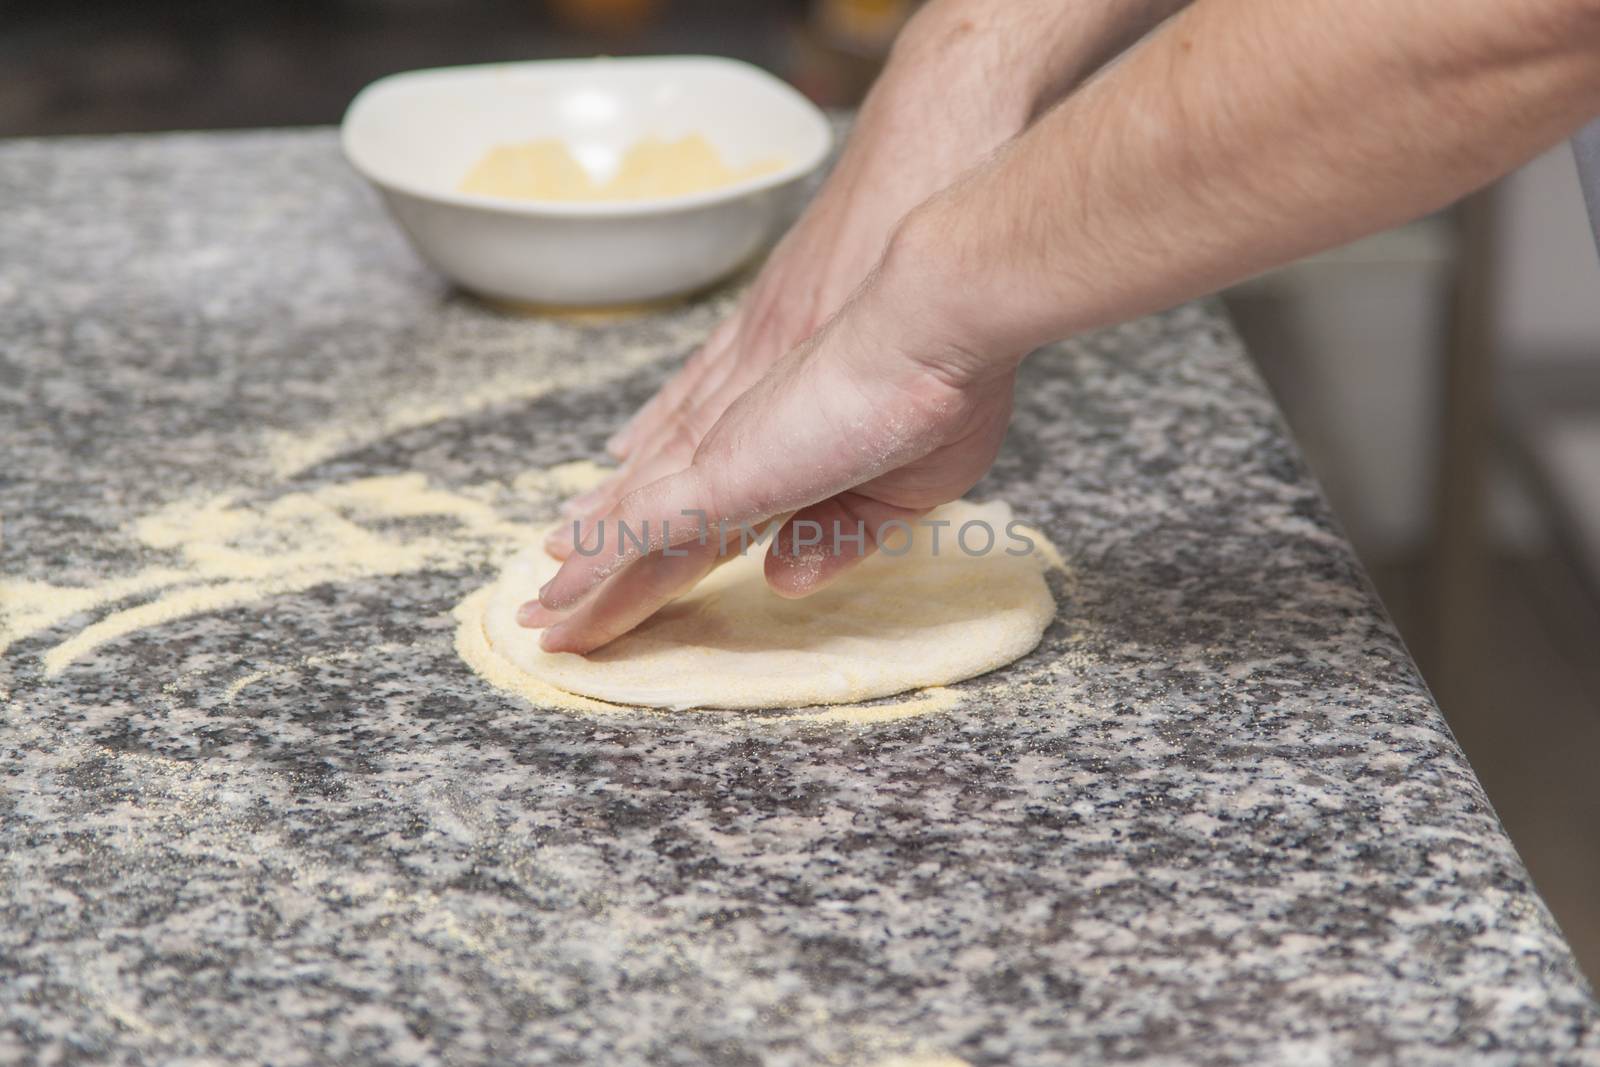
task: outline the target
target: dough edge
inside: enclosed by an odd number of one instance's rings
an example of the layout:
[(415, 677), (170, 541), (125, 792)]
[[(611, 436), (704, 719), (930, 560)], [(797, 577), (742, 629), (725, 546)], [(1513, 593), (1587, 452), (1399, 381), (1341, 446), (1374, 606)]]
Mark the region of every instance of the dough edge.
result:
[[(544, 653), (537, 648), (538, 632), (516, 626), (514, 610), (557, 565), (535, 544), (510, 559), (495, 580), (462, 602), (456, 612), (460, 625), (456, 648), (471, 667), (497, 687), (517, 692), (534, 703), (590, 712), (648, 709), (670, 712), (691, 710), (758, 710), (824, 708), (822, 712), (785, 716), (783, 720), (882, 721), (943, 709), (960, 702), (960, 693), (943, 687), (991, 672), (1023, 657), (1036, 648), (1057, 612), (1056, 600), (1044, 576), (1048, 570), (1066, 570), (1058, 552), (1040, 530), (1017, 521), (1015, 528), (1035, 542), (1032, 554), (1005, 557), (1002, 547), (994, 547), (993, 574), (1013, 598), (956, 632), (934, 633), (943, 640), (928, 656), (907, 658), (905, 643), (885, 642), (884, 654), (867, 661), (867, 676), (810, 676), (798, 688), (780, 689), (753, 683), (746, 672), (706, 670), (693, 661), (700, 649), (680, 646), (681, 672), (697, 676), (701, 688), (694, 699), (664, 695), (661, 680), (636, 685), (614, 677), (594, 684), (595, 664), (583, 656)], [(1011, 530), (1012, 512), (1005, 503), (957, 501), (931, 512), (928, 519), (949, 519), (952, 530), (975, 517), (987, 520), (1000, 532)], [(909, 693), (914, 696), (901, 704), (860, 704)], [(798, 655), (773, 649), (774, 666)]]

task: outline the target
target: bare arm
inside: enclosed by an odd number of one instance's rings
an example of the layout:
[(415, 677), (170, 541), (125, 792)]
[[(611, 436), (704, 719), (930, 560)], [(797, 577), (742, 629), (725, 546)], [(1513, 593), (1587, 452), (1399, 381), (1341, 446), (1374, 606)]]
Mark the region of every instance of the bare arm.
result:
[[(1047, 340), (1125, 319), (1211, 291), (1250, 274), (1436, 209), (1514, 168), (1600, 111), (1600, 3), (1595, 0), (1456, 0), (1306, 0), (1292, 5), (1249, 0), (1200, 0), (1043, 118), (1007, 150), (913, 213), (891, 244), (880, 281), (903, 295), (938, 294), (946, 340), (959, 339), (989, 356), (1001, 350), (1016, 355)], [(975, 270), (994, 280), (975, 288)]]
[[(735, 523), (794, 513), (811, 521), (877, 524), (915, 514), (966, 492), (992, 461), (1005, 427), (1015, 366), (1038, 343), (1173, 304), (1291, 258), (1433, 209), (1503, 173), (1600, 111), (1600, 0), (1299, 0), (1198, 0), (992, 158), (914, 211), (898, 229), (877, 269), (819, 334), (784, 357), (709, 429), (687, 468), (634, 490), (607, 513), (606, 522), (651, 523), (655, 549), (662, 546), (660, 523), (696, 509)], [(702, 546), (680, 559), (630, 553), (571, 559), (542, 593), (543, 613), (577, 608), (543, 637), (546, 647), (580, 652), (604, 644), (689, 586), (714, 565), (716, 553)], [(858, 557), (840, 554), (800, 567), (781, 558), (782, 536), (766, 572), (775, 590), (800, 596), (838, 575)]]
[[(885, 70), (865, 102), (839, 163), (801, 220), (786, 235), (728, 321), (607, 445), (624, 466), (611, 480), (574, 502), (569, 513), (582, 524), (603, 515), (628, 492), (687, 465), (707, 429), (782, 356), (834, 314), (880, 259), (890, 235), (906, 213), (1021, 132), (1033, 118), (1185, 1), (1175, 0), (936, 0), (921, 9), (897, 40)], [(570, 553), (575, 528), (563, 523), (546, 544), (558, 558)]]

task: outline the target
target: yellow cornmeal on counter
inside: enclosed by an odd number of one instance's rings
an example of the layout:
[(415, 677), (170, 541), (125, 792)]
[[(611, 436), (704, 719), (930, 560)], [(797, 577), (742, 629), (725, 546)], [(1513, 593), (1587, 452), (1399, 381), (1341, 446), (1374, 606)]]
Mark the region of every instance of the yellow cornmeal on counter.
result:
[(561, 140), (549, 139), (495, 147), (474, 166), (460, 185), (460, 192), (520, 199), (569, 201), (638, 199), (677, 196), (714, 189), (781, 169), (782, 160), (765, 160), (739, 169), (728, 166), (704, 135), (694, 134), (672, 142), (647, 137), (627, 149), (615, 174), (605, 183), (596, 183)]

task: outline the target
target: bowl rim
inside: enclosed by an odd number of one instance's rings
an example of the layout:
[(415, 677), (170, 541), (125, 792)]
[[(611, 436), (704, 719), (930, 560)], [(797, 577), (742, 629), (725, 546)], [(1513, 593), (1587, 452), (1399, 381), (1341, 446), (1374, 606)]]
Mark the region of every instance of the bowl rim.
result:
[[(589, 218), (621, 218), (689, 211), (735, 200), (792, 183), (813, 172), (825, 160), (833, 147), (834, 133), (825, 113), (790, 84), (757, 65), (731, 57), (695, 53), (635, 56), (603, 56), (533, 60), (423, 68), (393, 73), (379, 78), (362, 88), (349, 103), (340, 124), (340, 144), (346, 160), (361, 176), (379, 188), (436, 203), (527, 217)], [(458, 73), (487, 74), (498, 71), (625, 64), (664, 64), (692, 63), (724, 66), (762, 78), (800, 107), (819, 133), (815, 150), (777, 170), (699, 192), (669, 196), (598, 201), (566, 201), (503, 197), (428, 188), (420, 183), (380, 172), (354, 147), (352, 123), (366, 100), (395, 84)]]

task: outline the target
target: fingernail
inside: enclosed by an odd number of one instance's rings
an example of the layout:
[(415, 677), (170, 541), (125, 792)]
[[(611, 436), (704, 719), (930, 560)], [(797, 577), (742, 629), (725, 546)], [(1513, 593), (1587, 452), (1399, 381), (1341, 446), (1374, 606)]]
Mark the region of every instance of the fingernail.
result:
[(545, 607), (536, 600), (522, 604), (518, 609), (516, 618), (519, 625), (525, 628), (534, 629), (543, 629), (551, 626), (559, 620), (560, 616), (555, 612)]
[(548, 652), (557, 652), (568, 651), (563, 647), (564, 626), (558, 625), (545, 630), (541, 636), (539, 642), (541, 650)]
[(629, 432), (632, 424), (624, 427), (609, 437), (604, 444), (605, 451), (616, 459), (620, 460), (626, 457)]
[(563, 524), (548, 533), (543, 543), (545, 549), (551, 556), (558, 556), (564, 550), (569, 551), (573, 543), (573, 534), (571, 525)]
[(543, 585), (538, 592), (538, 599), (542, 601), (554, 583), (555, 579), (552, 579)]

